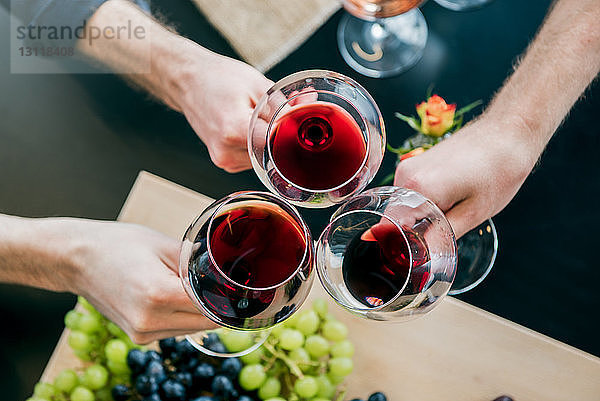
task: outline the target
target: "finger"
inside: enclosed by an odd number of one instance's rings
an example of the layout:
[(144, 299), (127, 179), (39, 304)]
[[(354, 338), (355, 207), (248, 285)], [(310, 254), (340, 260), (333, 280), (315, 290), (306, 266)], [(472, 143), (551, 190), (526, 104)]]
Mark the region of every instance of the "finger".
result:
[(476, 208), (471, 200), (467, 200), (458, 203), (446, 212), (446, 217), (450, 223), (457, 239), (461, 237), (466, 233), (483, 222), (487, 218), (484, 216), (480, 216)]
[(451, 209), (454, 205), (464, 200), (468, 190), (465, 186), (464, 180), (458, 173), (446, 172), (443, 180), (440, 180), (436, 173), (429, 173), (428, 166), (429, 161), (422, 154), (401, 162), (398, 165), (395, 174), (394, 185), (405, 188), (411, 189), (421, 194), (436, 204), (444, 212)]
[(163, 277), (159, 277), (161, 284), (161, 293), (159, 297), (156, 301), (156, 307), (164, 312), (178, 312), (195, 314), (199, 314), (200, 312), (194, 304), (185, 290), (181, 281), (177, 274), (175, 272), (167, 270), (167, 274)]
[(222, 168), (229, 173), (236, 173), (247, 170), (252, 168), (247, 149), (239, 149), (231, 150), (228, 156), (230, 159), (226, 166)]
[(142, 337), (143, 341), (138, 342), (141, 344), (148, 344), (155, 341), (167, 338), (174, 337), (178, 337), (183, 336), (187, 334), (192, 334), (197, 331), (173, 330), (167, 330), (165, 331), (160, 331), (148, 333), (143, 334)]
[(181, 247), (181, 241), (165, 236), (162, 245), (162, 249), (161, 260), (165, 266), (166, 266), (173, 272), (178, 276), (179, 274), (179, 258)]
[(167, 316), (158, 316), (155, 322), (150, 327), (154, 328), (153, 332), (177, 331), (185, 333), (190, 333), (204, 330), (213, 329), (219, 327), (218, 325), (199, 313), (175, 312)]
[(209, 152), (211, 159), (215, 165), (230, 173), (236, 173), (251, 168), (251, 164), (248, 152), (246, 148), (242, 148), (224, 147), (220, 144), (218, 148), (209, 148)]

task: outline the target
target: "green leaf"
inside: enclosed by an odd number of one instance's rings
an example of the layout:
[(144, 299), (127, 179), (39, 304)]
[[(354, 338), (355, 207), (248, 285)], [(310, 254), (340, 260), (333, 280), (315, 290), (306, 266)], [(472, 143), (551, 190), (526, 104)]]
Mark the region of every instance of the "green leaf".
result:
[(395, 175), (394, 173), (391, 173), (387, 175), (381, 180), (380, 185), (385, 186), (383, 185), (388, 185), (392, 183), (394, 183), (393, 182)]
[(407, 123), (410, 127), (419, 132), (421, 132), (421, 128), (420, 121), (416, 118), (412, 116), (407, 116), (402, 114), (396, 111), (395, 116), (398, 118)]
[(455, 114), (455, 118), (460, 117), (471, 110), (480, 105), (483, 104), (483, 100), (477, 100), (459, 109)]
[(428, 86), (428, 88), (426, 92), (426, 99), (429, 100), (429, 99), (432, 95), (435, 85), (436, 84), (432, 83)]
[(396, 148), (392, 147), (389, 143), (386, 146), (387, 150), (393, 153), (401, 155), (410, 151), (412, 149), (408, 148), (400, 147)]

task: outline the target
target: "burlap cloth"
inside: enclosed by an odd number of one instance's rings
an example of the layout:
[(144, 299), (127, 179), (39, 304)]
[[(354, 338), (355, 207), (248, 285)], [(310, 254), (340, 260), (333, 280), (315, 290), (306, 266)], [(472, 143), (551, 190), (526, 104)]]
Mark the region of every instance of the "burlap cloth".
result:
[(192, 0), (209, 21), (215, 26), (243, 59), (254, 67), (263, 72), (275, 65), (298, 47), (340, 7), (340, 0)]

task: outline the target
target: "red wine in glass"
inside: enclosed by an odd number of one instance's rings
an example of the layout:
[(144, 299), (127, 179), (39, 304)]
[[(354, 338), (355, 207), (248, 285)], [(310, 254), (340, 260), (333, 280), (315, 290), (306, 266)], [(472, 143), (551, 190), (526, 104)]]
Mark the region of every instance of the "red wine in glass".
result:
[(274, 163), (281, 175), (296, 186), (315, 191), (332, 189), (342, 185), (353, 177), (365, 162), (367, 145), (361, 129), (351, 115), (341, 107), (332, 103), (317, 102), (304, 105), (296, 106), (278, 119), (270, 137), (269, 146)]
[[(344, 282), (353, 297), (368, 307), (377, 307), (389, 302), (399, 293), (418, 294), (429, 281), (430, 271), (430, 258), (428, 249), (426, 244), (419, 234), (409, 229), (405, 228), (401, 231), (396, 225), (388, 221), (384, 220), (359, 233), (350, 241), (343, 258), (342, 266)], [(412, 269), (411, 266), (411, 251), (412, 253)]]
[[(190, 262), (189, 274), (191, 286), (199, 302), (220, 321), (229, 327), (244, 328), (268, 327), (287, 317), (293, 306), (284, 305), (285, 301), (291, 298), (301, 285), (301, 279), (294, 275), (305, 257), (306, 239), (302, 227), (286, 212), (278, 206), (264, 202), (247, 202), (225, 211), (213, 218), (209, 234), (209, 221), (201, 228), (195, 242), (195, 249)], [(285, 282), (287, 297), (277, 296), (277, 291)], [(207, 244), (207, 239), (210, 243), (210, 253)], [(259, 313), (262, 317), (256, 318)]]

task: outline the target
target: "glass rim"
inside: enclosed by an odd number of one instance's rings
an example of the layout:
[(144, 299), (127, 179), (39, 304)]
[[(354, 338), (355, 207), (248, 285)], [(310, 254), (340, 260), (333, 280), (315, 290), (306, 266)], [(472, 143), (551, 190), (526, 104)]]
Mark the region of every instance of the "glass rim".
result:
[[(294, 277), (297, 276), (309, 255), (312, 242), (310, 232), (304, 220), (294, 206), (278, 195), (269, 192), (261, 191), (238, 191), (221, 199), (221, 204), (214, 210), (209, 219), (209, 223), (207, 229), (207, 251), (209, 259), (220, 275), (230, 282), (238, 287), (248, 290), (255, 291), (266, 291), (276, 289), (284, 285)], [(211, 248), (210, 235), (213, 221), (224, 206), (239, 198), (254, 195), (270, 198), (275, 201), (274, 203), (281, 207), (280, 204), (289, 207), (294, 214), (293, 218), (297, 221), (302, 229), (305, 242), (304, 252), (303, 256), (294, 270), (287, 278), (274, 285), (267, 287), (253, 287), (244, 285), (234, 280), (224, 272), (214, 258)], [(282, 208), (284, 212), (288, 211)]]
[(409, 250), (409, 273), (401, 289), (388, 301), (379, 306), (371, 307), (356, 307), (345, 303), (341, 304), (337, 297), (332, 294), (326, 284), (321, 272), (318, 261), (317, 262), (317, 272), (320, 280), (327, 293), (338, 303), (345, 308), (352, 311), (363, 312), (377, 312), (389, 306), (399, 298), (407, 286), (412, 272), (413, 262), (412, 248), (410, 242), (401, 226), (392, 218), (379, 211), (363, 209), (359, 209), (355, 210), (350, 210), (332, 218), (326, 227), (322, 231), (318, 241), (318, 245), (321, 246), (323, 235), (330, 230), (335, 221), (354, 213), (369, 213), (384, 218), (392, 223), (400, 232)]

